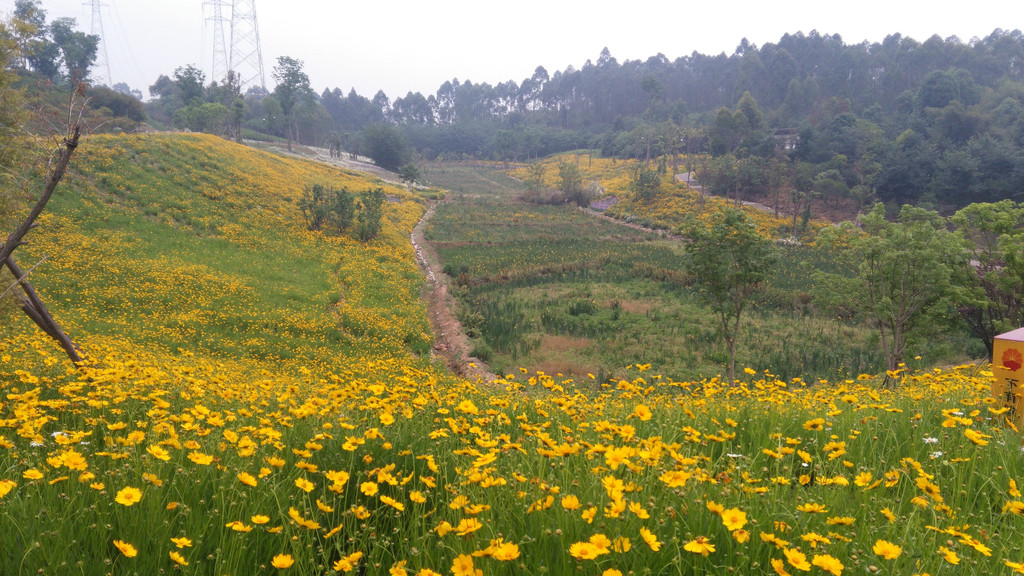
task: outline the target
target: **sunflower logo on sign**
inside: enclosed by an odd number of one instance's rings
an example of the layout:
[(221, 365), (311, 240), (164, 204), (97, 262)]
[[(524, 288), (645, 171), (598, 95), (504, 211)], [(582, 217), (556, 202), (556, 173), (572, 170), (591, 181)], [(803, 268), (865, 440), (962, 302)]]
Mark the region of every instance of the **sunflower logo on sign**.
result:
[(1002, 366), (1003, 366), (1011, 371), (1018, 371), (1024, 364), (1024, 357), (1019, 349), (1009, 348), (1003, 352), (1001, 359)]

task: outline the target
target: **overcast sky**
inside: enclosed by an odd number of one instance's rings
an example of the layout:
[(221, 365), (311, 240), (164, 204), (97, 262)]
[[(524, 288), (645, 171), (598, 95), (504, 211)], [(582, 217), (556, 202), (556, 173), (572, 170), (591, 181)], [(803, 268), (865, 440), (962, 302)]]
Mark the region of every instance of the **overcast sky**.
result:
[[(935, 34), (944, 38), (955, 35), (964, 41), (984, 37), (997, 28), (1005, 30), (1024, 29), (1024, 5), (1017, 0), (930, 1), (874, 0), (838, 3), (819, 0), (734, 0), (730, 2), (673, 0), (616, 3), (552, 0), (515, 0), (500, 3), (483, 0), (361, 0), (255, 0), (267, 87), (273, 89), (271, 71), (280, 55), (302, 60), (315, 91), (337, 87), (371, 97), (381, 88), (392, 99), (411, 91), (431, 95), (446, 80), (498, 83), (511, 79), (521, 83), (539, 64), (551, 72), (595, 60), (605, 46), (618, 61), (645, 59), (660, 52), (671, 60), (693, 53), (731, 54), (743, 37), (757, 45), (778, 41), (783, 34), (816, 30), (822, 34), (840, 34), (846, 43), (876, 42), (895, 32), (922, 41)], [(205, 0), (105, 0), (102, 16), (112, 81), (124, 82), (148, 95), (148, 88), (161, 73), (169, 75), (178, 67), (192, 63), (204, 70), (211, 81), (213, 36)], [(90, 32), (91, 10), (84, 0), (42, 0), (49, 21), (61, 16), (77, 17), (81, 31)], [(12, 12), (15, 0), (0, 0), (0, 13)]]

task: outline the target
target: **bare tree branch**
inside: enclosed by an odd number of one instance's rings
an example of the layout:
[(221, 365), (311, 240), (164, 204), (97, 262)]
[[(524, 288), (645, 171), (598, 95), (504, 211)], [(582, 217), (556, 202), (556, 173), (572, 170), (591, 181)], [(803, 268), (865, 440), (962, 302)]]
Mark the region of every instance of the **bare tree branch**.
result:
[(21, 277), (16, 278), (16, 281), (12, 284), (0, 294), (0, 300), (5, 296), (12, 290), (26, 280), (28, 275), (32, 273), (37, 267), (47, 260), (48, 256), (44, 256), (42, 259), (26, 271), (24, 273)]

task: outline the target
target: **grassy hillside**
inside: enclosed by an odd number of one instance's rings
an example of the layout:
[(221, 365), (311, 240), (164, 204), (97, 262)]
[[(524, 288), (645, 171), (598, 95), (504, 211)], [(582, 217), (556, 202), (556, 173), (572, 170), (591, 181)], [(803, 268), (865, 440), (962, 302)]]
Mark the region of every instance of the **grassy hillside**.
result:
[(898, 375), (903, 384), (881, 389), (872, 378), (813, 383), (750, 371), (736, 387), (711, 379), (677, 382), (635, 363), (617, 381), (574, 381), (519, 370), (492, 385), (455, 379), (422, 357), (429, 340), (408, 233), (423, 208), (396, 189), (384, 235), (368, 244), (306, 233), (294, 203), (304, 186), (317, 182), (360, 190), (371, 183), (356, 175), (258, 153), (202, 136), (148, 136), (85, 140), (76, 169), (26, 256), (50, 255), (36, 278), (53, 310), (95, 361), (75, 371), (23, 319), (3, 328), (0, 355), (0, 571), (6, 574), (419, 574), (714, 574), (1010, 573), (1022, 563), (1024, 454), (1019, 433), (1003, 423), (1008, 412), (989, 396), (991, 373), (973, 366)]
[(312, 163), (259, 153), (210, 136), (152, 136), (85, 138), (66, 189), (55, 198), (23, 260), (47, 255), (49, 260), (37, 273), (37, 284), (68, 331), (87, 345), (113, 339), (173, 353), (180, 348), (232, 360), (265, 359), (290, 372), (340, 355), (387, 357), (428, 352), (429, 328), (418, 301), (421, 275), (410, 259), (411, 250), (406, 235), (424, 208), (403, 190), (387, 186), (387, 232), (365, 246), (349, 237), (306, 232), (297, 202), (304, 189), (318, 183), (359, 193), (378, 184), (358, 175)]

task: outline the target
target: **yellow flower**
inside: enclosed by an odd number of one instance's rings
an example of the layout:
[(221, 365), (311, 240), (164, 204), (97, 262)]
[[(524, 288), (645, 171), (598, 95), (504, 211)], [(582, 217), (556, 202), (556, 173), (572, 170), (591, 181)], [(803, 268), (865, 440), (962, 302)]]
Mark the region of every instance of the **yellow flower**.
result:
[(953, 551), (943, 546), (938, 549), (938, 555), (942, 556), (945, 561), (951, 564), (955, 565), (959, 564), (960, 560), (959, 556)]
[(888, 519), (890, 523), (895, 522), (896, 518), (895, 514), (887, 507), (884, 507), (880, 512), (884, 517)]
[(135, 547), (129, 543), (119, 540), (114, 540), (113, 543), (124, 556), (130, 558), (137, 556), (137, 551)]
[(140, 501), (142, 497), (142, 492), (136, 488), (132, 487), (125, 487), (116, 494), (115, 500), (116, 502), (125, 506), (130, 506)]
[(609, 553), (609, 548), (612, 544), (612, 542), (606, 535), (599, 533), (591, 536), (589, 543), (595, 546), (600, 554), (604, 554)]
[(469, 555), (462, 554), (455, 558), (452, 565), (451, 570), (454, 576), (476, 576), (477, 574), (482, 572), (474, 569), (472, 557)]
[(34, 468), (25, 471), (22, 475), (24, 479), (32, 480), (41, 479), (44, 475), (38, 470)]
[(771, 565), (774, 570), (778, 576), (793, 576), (785, 568), (785, 564), (783, 560), (779, 559), (771, 559)]
[(334, 484), (340, 485), (345, 483), (349, 480), (350, 476), (348, 472), (342, 471), (332, 471), (334, 470), (326, 472), (326, 477)]
[(650, 409), (646, 405), (642, 404), (638, 404), (635, 408), (631, 416), (639, 419), (642, 421), (647, 421), (651, 419), (653, 414)]
[(415, 503), (421, 504), (426, 502), (426, 497), (419, 491), (411, 491), (409, 494), (409, 500)]
[(370, 481), (366, 481), (360, 485), (360, 489), (363, 494), (367, 496), (372, 496), (376, 495), (379, 489), (378, 485), (374, 482)]
[(630, 502), (628, 505), (629, 510), (635, 514), (638, 518), (643, 519), (648, 519), (650, 516), (648, 512), (637, 502)]
[(17, 485), (13, 480), (0, 480), (0, 498), (4, 497), (14, 489)]
[(1014, 573), (1020, 573), (1024, 574), (1024, 563), (1019, 563), (1006, 560), (1004, 562), (1006, 566), (1012, 569)]
[(723, 524), (729, 531), (734, 531), (743, 528), (747, 522), (746, 513), (736, 507), (722, 512), (721, 516)]
[(815, 555), (811, 562), (812, 565), (817, 566), (830, 573), (834, 576), (839, 576), (844, 568), (844, 565), (836, 558), (829, 555)]
[(562, 508), (571, 511), (580, 508), (581, 504), (577, 496), (571, 494), (566, 496), (561, 499), (561, 504)]
[(269, 522), (269, 517), (264, 515), (253, 515), (250, 519), (254, 524), (259, 525), (265, 524)]
[(783, 552), (789, 564), (795, 568), (802, 571), (809, 571), (811, 568), (811, 564), (807, 561), (806, 556), (798, 550), (794, 549), (786, 548)]
[(653, 551), (657, 551), (661, 548), (661, 543), (657, 539), (656, 535), (647, 529), (645, 527), (641, 526), (639, 531), (642, 538)]
[(815, 418), (804, 422), (803, 428), (807, 430), (823, 430), (825, 426), (825, 422), (824, 418)]
[(683, 545), (685, 550), (696, 554), (700, 554), (707, 557), (710, 553), (715, 552), (715, 547), (706, 537), (701, 536)]
[(237, 479), (242, 483), (252, 487), (256, 487), (258, 483), (256, 478), (250, 474), (246, 472), (242, 472), (237, 475)]
[[(1020, 501), (1009, 501), (1004, 504), (1002, 511), (1004, 513), (1011, 513), (1019, 515), (1024, 515), (1024, 502)], [(0, 496), (2, 496), (1, 492)]]
[(335, 571), (344, 572), (352, 571), (358, 564), (359, 559), (364, 555), (361, 551), (357, 551), (336, 561), (333, 566)]
[(300, 478), (296, 478), (295, 483), (296, 487), (297, 487), (307, 493), (308, 493), (315, 489), (315, 485), (313, 483), (302, 477), (298, 477)]
[(602, 572), (602, 576), (623, 576), (621, 571), (614, 569), (608, 568), (610, 569), (607, 569)]
[(385, 504), (394, 508), (399, 511), (404, 511), (405, 508), (403, 504), (390, 497), (385, 495), (380, 495), (380, 501)]
[(750, 537), (750, 533), (748, 531), (741, 529), (731, 532), (735, 540), (740, 543), (744, 543), (748, 541)]
[(228, 523), (224, 526), (230, 528), (234, 531), (241, 532), (250, 532), (252, 529), (252, 527), (246, 525), (240, 521), (236, 520)]
[(873, 550), (875, 554), (880, 556), (885, 559), (890, 560), (898, 558), (901, 555), (902, 551), (901, 547), (890, 542), (880, 539), (873, 545)]
[(188, 459), (197, 464), (202, 465), (210, 465), (213, 461), (214, 457), (210, 455), (196, 451), (188, 453)]
[(969, 428), (964, 428), (964, 435), (973, 443), (979, 446), (984, 446), (988, 444), (987, 438), (992, 438), (992, 436), (988, 435), (978, 432), (973, 429)]
[(182, 555), (175, 551), (170, 551), (169, 554), (170, 559), (176, 563), (183, 566), (187, 566), (189, 564), (186, 560)]
[(483, 526), (479, 521), (474, 518), (463, 518), (454, 529), (457, 535), (464, 536), (481, 529)]
[(593, 559), (602, 554), (603, 552), (595, 545), (589, 542), (576, 542), (570, 546), (569, 553), (575, 558), (581, 560)]
[(587, 521), (588, 524), (592, 523), (595, 516), (597, 512), (597, 507), (590, 507), (590, 508), (581, 513), (581, 518)]
[(828, 511), (823, 505), (815, 503), (809, 502), (802, 505), (797, 506), (797, 510), (802, 512), (809, 513), (824, 513)]
[(291, 555), (287, 554), (280, 554), (274, 556), (272, 560), (271, 564), (274, 568), (281, 569), (286, 569), (290, 567), (294, 564), (294, 560)]
[(510, 542), (506, 542), (501, 538), (490, 541), (490, 545), (485, 550), (473, 552), (472, 556), (489, 556), (500, 561), (508, 561), (513, 560), (519, 557), (520, 552), (517, 544)]
[(178, 538), (171, 538), (172, 543), (176, 544), (176, 547), (180, 549), (186, 547), (192, 547), (192, 541), (185, 537), (180, 537)]

